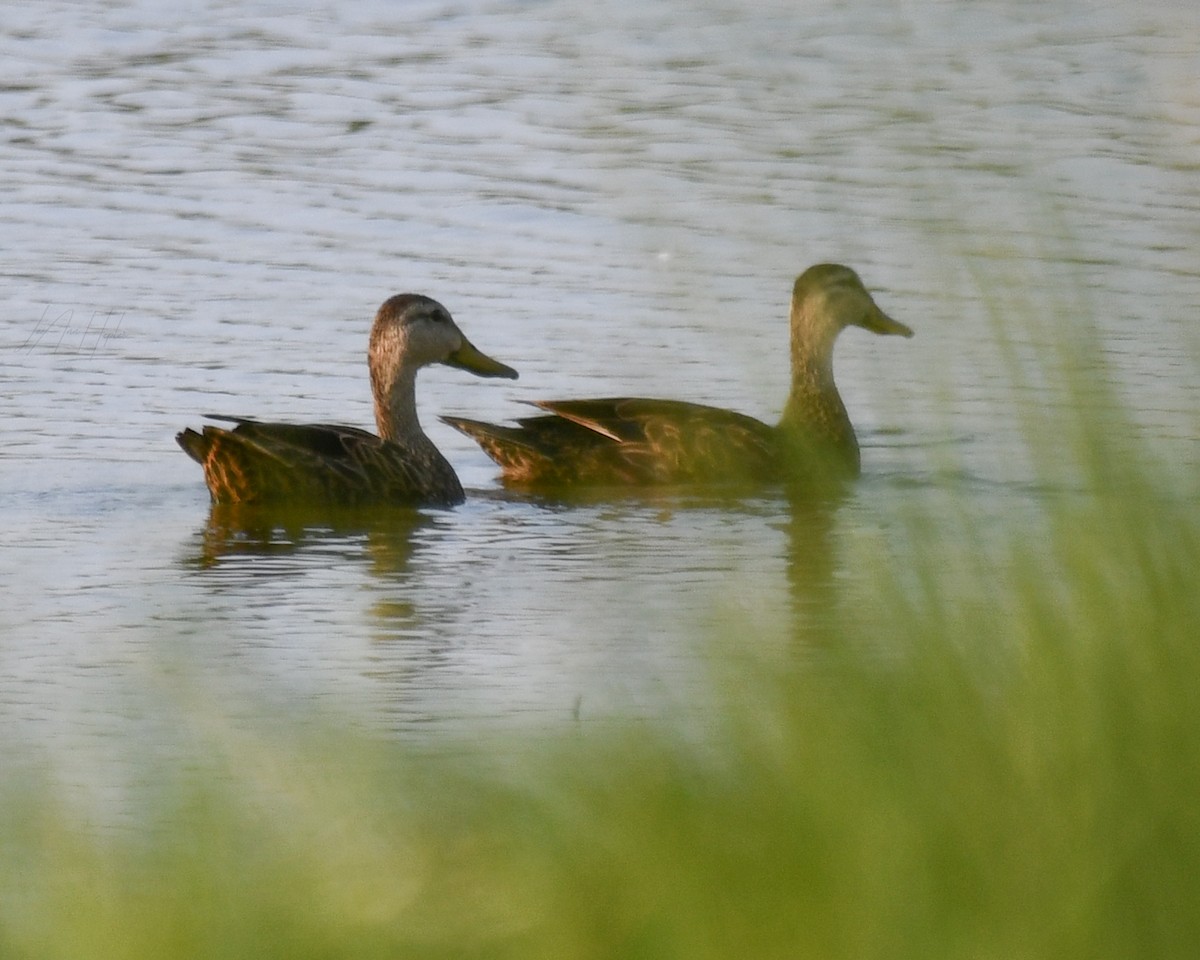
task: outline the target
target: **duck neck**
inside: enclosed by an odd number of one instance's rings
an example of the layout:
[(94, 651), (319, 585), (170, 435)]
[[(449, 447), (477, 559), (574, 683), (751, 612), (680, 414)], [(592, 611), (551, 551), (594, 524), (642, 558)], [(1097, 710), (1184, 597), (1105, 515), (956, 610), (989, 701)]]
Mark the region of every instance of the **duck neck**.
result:
[(385, 376), (372, 369), (372, 381), (376, 422), (379, 435), (384, 439), (395, 442), (402, 440), (413, 441), (426, 440), (418, 419), (415, 397), (416, 369), (400, 368), (390, 376)]
[(833, 372), (833, 348), (839, 329), (826, 324), (814, 323), (804, 314), (803, 305), (792, 305), (791, 363), (792, 384), (779, 426), (790, 448), (795, 448), (796, 456), (810, 461), (819, 456), (829, 460), (831, 466), (857, 473), (859, 465), (858, 445), (847, 411), (835, 384)]

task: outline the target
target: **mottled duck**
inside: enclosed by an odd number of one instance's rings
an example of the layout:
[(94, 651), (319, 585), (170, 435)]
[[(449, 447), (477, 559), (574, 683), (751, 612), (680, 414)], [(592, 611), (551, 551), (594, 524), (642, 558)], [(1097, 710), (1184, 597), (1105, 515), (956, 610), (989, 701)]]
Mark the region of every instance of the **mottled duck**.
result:
[(734, 411), (683, 401), (627, 397), (533, 402), (548, 413), (521, 419), (511, 427), (456, 417), (441, 418), (474, 439), (501, 466), (504, 481), (521, 486), (629, 485), (805, 482), (856, 477), (860, 470), (860, 453), (855, 433), (834, 381), (832, 361), (835, 339), (846, 326), (858, 326), (878, 334), (911, 337), (914, 331), (881, 311), (853, 269), (832, 263), (812, 266), (795, 280), (790, 312), (792, 385), (780, 422), (775, 427)]
[(465, 498), (454, 469), (420, 428), (415, 401), (415, 380), (420, 367), (441, 362), (486, 377), (517, 378), (517, 372), (480, 352), (467, 340), (445, 307), (427, 296), (400, 293), (384, 302), (377, 312), (370, 336), (368, 358), (378, 435), (349, 425), (269, 423), (241, 417), (209, 416), (237, 424), (232, 430), (206, 425), (200, 434), (188, 428), (175, 436), (181, 447), (202, 466), (213, 502), (323, 502), (350, 506), (376, 503), (454, 505)]

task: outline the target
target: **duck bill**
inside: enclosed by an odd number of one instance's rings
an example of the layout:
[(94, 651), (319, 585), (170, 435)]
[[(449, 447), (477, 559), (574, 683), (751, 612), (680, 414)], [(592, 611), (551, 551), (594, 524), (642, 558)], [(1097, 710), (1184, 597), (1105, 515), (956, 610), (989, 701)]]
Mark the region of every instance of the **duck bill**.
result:
[(461, 346), (446, 358), (444, 364), (466, 370), (482, 377), (500, 377), (512, 379), (518, 379), (517, 371), (491, 358), (477, 349), (464, 337)]
[(872, 307), (862, 324), (864, 328), (880, 335), (899, 335), (907, 338), (914, 336), (914, 331), (906, 325), (890, 317), (875, 305), (872, 303)]

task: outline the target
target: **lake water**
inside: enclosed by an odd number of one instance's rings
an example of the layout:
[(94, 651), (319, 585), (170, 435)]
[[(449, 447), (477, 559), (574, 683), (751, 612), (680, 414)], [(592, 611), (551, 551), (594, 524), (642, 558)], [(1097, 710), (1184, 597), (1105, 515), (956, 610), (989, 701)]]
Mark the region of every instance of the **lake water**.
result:
[[(148, 755), (170, 750), (200, 717), (230, 723), (267, 705), (329, 713), (437, 748), (502, 724), (529, 730), (686, 710), (703, 719), (713, 635), (732, 625), (750, 649), (806, 631), (823, 605), (871, 588), (857, 558), (893, 537), (903, 513), (947, 477), (978, 511), (980, 538), (1035, 515), (1039, 488), (1020, 436), (1018, 408), (1067, 402), (1051, 376), (1016, 378), (1001, 357), (996, 316), (1026, 359), (1089, 324), (1138, 427), (1194, 496), (1200, 438), (1200, 14), (1183, 1), (1014, 3), (774, 2), (345, 2), (300, 14), (275, 3), (5, 3), (0, 38), (5, 305), (1, 321), (0, 724), (20, 751), (50, 758), (61, 779), (95, 794), (120, 793)], [(910, 342), (849, 331), (838, 344), (837, 376), (863, 446), (864, 478), (842, 502), (807, 508), (768, 494), (729, 503), (680, 494), (560, 504), (506, 494), (489, 460), (436, 414), (508, 420), (539, 396), (658, 395), (715, 403), (774, 421), (787, 389), (787, 300), (795, 274), (823, 259), (854, 265), (883, 308), (918, 331)], [(425, 371), (418, 392), (424, 425), (458, 470), (471, 499), (455, 511), (406, 511), (342, 524), (297, 517), (229, 529), (172, 435), (210, 412), (372, 425), (364, 346), (375, 306), (401, 290), (442, 299), (478, 347), (521, 370), (520, 382), (483, 381), (444, 367)]]

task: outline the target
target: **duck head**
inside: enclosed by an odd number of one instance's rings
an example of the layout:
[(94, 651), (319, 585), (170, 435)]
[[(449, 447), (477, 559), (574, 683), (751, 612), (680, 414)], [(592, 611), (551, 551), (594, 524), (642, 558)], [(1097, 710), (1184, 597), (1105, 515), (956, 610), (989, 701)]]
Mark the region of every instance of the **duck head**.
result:
[(371, 333), (369, 351), (372, 377), (391, 369), (406, 367), (414, 369), (430, 364), (441, 363), (470, 371), (480, 376), (516, 379), (518, 375), (515, 370), (485, 355), (471, 344), (454, 321), (446, 308), (434, 299), (416, 294), (398, 294), (385, 301), (377, 312)]
[(389, 298), (378, 309), (370, 336), (368, 359), (380, 436), (390, 439), (401, 432), (402, 426), (410, 417), (415, 421), (416, 412), (413, 394), (416, 374), (420, 367), (438, 363), (463, 369), (483, 377), (518, 378), (516, 371), (481, 352), (467, 339), (444, 306), (434, 299), (418, 294), (399, 294)]
[(911, 328), (887, 315), (875, 302), (855, 271), (843, 265), (827, 263), (810, 267), (795, 280), (791, 309), (793, 329), (817, 334), (815, 339), (831, 341), (846, 326), (858, 326), (881, 335), (914, 336)]

